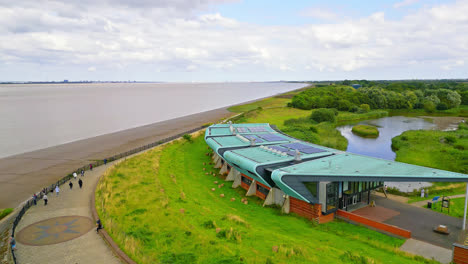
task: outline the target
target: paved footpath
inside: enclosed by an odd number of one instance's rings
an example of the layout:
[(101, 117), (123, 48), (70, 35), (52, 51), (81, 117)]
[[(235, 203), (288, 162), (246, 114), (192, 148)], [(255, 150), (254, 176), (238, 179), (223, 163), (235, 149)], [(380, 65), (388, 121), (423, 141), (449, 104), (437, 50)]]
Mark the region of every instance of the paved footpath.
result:
[[(99, 178), (111, 164), (106, 166), (95, 167), (92, 171), (86, 171), (85, 176), (81, 178), (83, 182), (83, 189), (79, 189), (78, 180), (70, 180), (74, 185), (71, 191), (67, 182), (60, 187), (60, 193), (58, 198), (55, 193), (48, 193), (49, 201), (48, 205), (44, 206), (43, 200), (39, 200), (37, 205), (29, 209), (23, 217), (16, 230), (17, 246), (16, 252), (18, 263), (23, 264), (29, 263), (33, 264), (40, 263), (56, 264), (70, 263), (74, 264), (102, 263), (110, 264), (122, 262), (115, 256), (104, 240), (96, 233), (90, 205), (91, 199), (94, 194), (94, 188)], [(43, 221), (52, 218), (57, 218), (47, 221)]]

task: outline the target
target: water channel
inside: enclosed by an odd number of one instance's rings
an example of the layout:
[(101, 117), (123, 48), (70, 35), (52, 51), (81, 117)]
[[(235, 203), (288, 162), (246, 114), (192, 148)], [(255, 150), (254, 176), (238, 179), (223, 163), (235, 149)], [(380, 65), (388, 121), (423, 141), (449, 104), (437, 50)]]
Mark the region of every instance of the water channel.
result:
[[(436, 125), (422, 118), (418, 118), (399, 116), (395, 116), (369, 120), (367, 120), (352, 124), (336, 127), (348, 141), (347, 151), (353, 153), (380, 158), (388, 160), (395, 160), (396, 153), (392, 151), (391, 145), (392, 143), (391, 139), (408, 130), (428, 130), (435, 129)], [(379, 129), (379, 138), (363, 138), (352, 133), (351, 128), (357, 124), (363, 124), (375, 126)], [(432, 185), (426, 182), (389, 182), (385, 184), (389, 187), (395, 187), (404, 192), (408, 192)]]

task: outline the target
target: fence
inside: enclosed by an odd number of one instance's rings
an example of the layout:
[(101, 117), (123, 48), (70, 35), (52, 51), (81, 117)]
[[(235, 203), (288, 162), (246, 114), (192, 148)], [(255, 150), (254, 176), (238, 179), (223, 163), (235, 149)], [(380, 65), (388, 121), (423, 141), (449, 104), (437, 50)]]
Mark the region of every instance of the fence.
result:
[[(86, 171), (86, 170), (102, 165), (106, 162), (110, 162), (143, 151), (165, 143), (173, 140), (183, 136), (183, 135), (192, 133), (200, 130), (207, 127), (209, 125), (204, 125), (178, 134), (158, 141), (150, 144), (133, 149), (129, 151), (125, 152), (100, 160), (94, 162), (74, 170), (74, 172), (78, 172), (82, 170)], [(12, 231), (12, 235), (15, 235), (15, 230), (22, 217), (27, 210), (34, 204), (34, 199), (32, 198), (27, 200), (13, 222)], [(59, 186), (70, 180), (74, 174), (70, 173), (55, 183), (43, 189), (39, 194), (37, 200), (43, 197), (44, 193), (47, 193), (53, 191), (57, 185)], [(14, 263), (16, 264), (18, 263), (16, 258), (15, 253), (10, 246), (10, 249)]]

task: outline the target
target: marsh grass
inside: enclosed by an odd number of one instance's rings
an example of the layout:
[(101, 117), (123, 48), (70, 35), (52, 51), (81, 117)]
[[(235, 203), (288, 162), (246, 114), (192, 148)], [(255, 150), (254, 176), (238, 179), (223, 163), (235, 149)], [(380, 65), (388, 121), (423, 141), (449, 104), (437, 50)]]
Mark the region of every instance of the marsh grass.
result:
[[(355, 226), (338, 220), (322, 225), (317, 225), (305, 219), (291, 215), (283, 215), (277, 207), (262, 207), (263, 201), (255, 197), (248, 197), (248, 205), (241, 203), (241, 199), (245, 197), (245, 189), (230, 189), (230, 182), (224, 182), (222, 177), (216, 176), (215, 180), (226, 185), (212, 191), (214, 177), (205, 173), (219, 173), (210, 165), (202, 165), (211, 163), (210, 157), (205, 155), (207, 148), (202, 137), (193, 137), (193, 143), (182, 140), (154, 149), (135, 157), (129, 158), (107, 171), (100, 181), (96, 190), (96, 206), (105, 228), (120, 247), (133, 259), (139, 263), (350, 263), (348, 258), (339, 257), (349, 251), (357, 255), (365, 255), (369, 263), (416, 263), (421, 262), (414, 257), (398, 250), (404, 240), (393, 238), (359, 226)], [(222, 192), (226, 197), (219, 197)]]
[(377, 128), (377, 127), (369, 125), (356, 125), (352, 127), (352, 132), (357, 135), (362, 137), (371, 138), (376, 138), (379, 136), (379, 132)]

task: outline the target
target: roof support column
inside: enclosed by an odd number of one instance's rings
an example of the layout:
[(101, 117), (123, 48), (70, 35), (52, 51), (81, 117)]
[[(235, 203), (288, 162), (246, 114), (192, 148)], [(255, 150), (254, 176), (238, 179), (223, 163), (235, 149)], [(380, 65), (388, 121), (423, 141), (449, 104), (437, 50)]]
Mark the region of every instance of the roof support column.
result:
[(241, 174), (239, 173), (234, 176), (234, 181), (232, 187), (232, 188), (236, 188), (241, 185)]
[(222, 160), (223, 162), (222, 158), (219, 158), (215, 164), (214, 168), (221, 168), (223, 164)]
[(219, 175), (223, 175), (227, 173), (228, 173), (228, 164), (229, 163), (225, 162), (224, 163), (219, 173), (221, 174)]
[(253, 180), (250, 186), (248, 192), (247, 190), (246, 196), (252, 196), (256, 195), (257, 185), (255, 180)]
[(463, 223), (462, 230), (465, 230), (466, 222), (467, 207), (468, 203), (468, 182), (466, 186), (465, 201), (464, 212)]
[(219, 155), (215, 152), (214, 151), (212, 158), (213, 162), (216, 163), (219, 158)]
[(228, 174), (228, 175), (225, 180), (228, 181), (234, 181), (236, 177), (236, 176), (240, 175), (240, 172), (238, 171), (233, 167), (232, 166)]
[(288, 214), (289, 214), (290, 210), (290, 196), (288, 195), (286, 195), (282, 208), (282, 212)]

